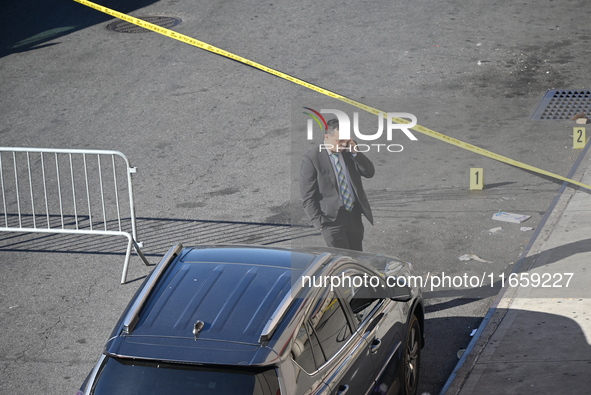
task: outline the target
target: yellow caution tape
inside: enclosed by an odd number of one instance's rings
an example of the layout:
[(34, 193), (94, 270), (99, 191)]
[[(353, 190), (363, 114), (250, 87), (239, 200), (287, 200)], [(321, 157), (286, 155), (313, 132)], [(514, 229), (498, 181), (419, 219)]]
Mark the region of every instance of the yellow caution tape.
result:
[[(229, 52), (196, 39), (111, 9), (86, 0), (73, 0), (82, 4), (117, 18), (188, 44), (242, 63), (302, 86), (351, 105), (373, 114), (387, 116), (385, 112), (346, 97), (271, 68)], [(495, 160), (572, 184), (591, 190), (591, 186), (512, 159), (437, 132), (420, 125), (416, 125), (410, 129), (447, 143)], [(392, 120), (400, 124), (408, 124), (409, 120), (393, 117)]]

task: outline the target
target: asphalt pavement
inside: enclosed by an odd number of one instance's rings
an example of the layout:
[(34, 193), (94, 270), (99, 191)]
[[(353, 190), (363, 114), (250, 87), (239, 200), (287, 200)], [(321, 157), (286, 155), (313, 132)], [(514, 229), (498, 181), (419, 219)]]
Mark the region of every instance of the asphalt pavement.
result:
[[(351, 115), (357, 109), (270, 74), (155, 33), (123, 33), (107, 28), (115, 19), (70, 0), (27, 0), (0, 3), (0, 141), (1, 146), (117, 150), (126, 154), (137, 171), (133, 177), (139, 236), (148, 259), (155, 263), (173, 243), (238, 243), (271, 245), (322, 244), (321, 236), (307, 226), (296, 185), (301, 154), (315, 143), (305, 139), (307, 118), (302, 107), (321, 109), (339, 108)], [(181, 20), (174, 30), (382, 110), (416, 114), (419, 124), (465, 142), (560, 175), (588, 167), (573, 147), (573, 121), (535, 121), (530, 118), (547, 89), (588, 89), (588, 56), (591, 33), (587, 21), (591, 3), (581, 0), (521, 2), (476, 0), (470, 2), (419, 0), (407, 1), (260, 1), (106, 0), (97, 3), (136, 16), (172, 16)], [(536, 251), (530, 244), (548, 232), (548, 213), (557, 211), (556, 199), (576, 189), (557, 180), (490, 159), (421, 134), (416, 142), (396, 133), (393, 143), (404, 145), (403, 152), (367, 152), (376, 166), (376, 176), (364, 183), (374, 214), (375, 226), (366, 225), (365, 251), (396, 255), (411, 262), (420, 276), (493, 279), (479, 287), (425, 287), (427, 344), (423, 351), (420, 393), (439, 393), (472, 352), (473, 332), (488, 326), (490, 307), (500, 307), (501, 276), (510, 276), (526, 251)], [(137, 256), (132, 256), (128, 285), (118, 285), (126, 242), (122, 238), (4, 233), (0, 235), (0, 393), (73, 393), (95, 362), (108, 334), (148, 270)], [(491, 218), (499, 210), (531, 216), (523, 225), (499, 223)], [(484, 190), (469, 190), (470, 168), (484, 169)], [(376, 131), (376, 116), (359, 112), (363, 133)]]

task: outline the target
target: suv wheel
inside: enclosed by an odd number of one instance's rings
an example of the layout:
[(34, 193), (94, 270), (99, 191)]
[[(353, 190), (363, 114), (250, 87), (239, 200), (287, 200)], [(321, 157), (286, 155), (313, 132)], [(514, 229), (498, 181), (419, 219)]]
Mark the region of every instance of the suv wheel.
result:
[(418, 388), (420, 365), (421, 339), (421, 329), (417, 318), (414, 314), (410, 321), (405, 343), (405, 349), (403, 373), (404, 394), (409, 395), (415, 395)]

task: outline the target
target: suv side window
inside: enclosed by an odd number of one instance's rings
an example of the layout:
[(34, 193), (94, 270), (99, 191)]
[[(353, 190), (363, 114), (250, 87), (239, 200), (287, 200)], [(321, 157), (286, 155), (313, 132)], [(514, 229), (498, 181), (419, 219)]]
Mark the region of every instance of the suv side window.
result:
[(319, 348), (318, 341), (315, 335), (310, 336), (311, 329), (307, 320), (300, 328), (296, 337), (296, 339), (292, 347), (292, 358), (299, 366), (307, 372), (314, 372), (318, 366), (320, 366), (322, 358), (322, 352)]
[(311, 336), (316, 336), (319, 342), (322, 353), (319, 365), (328, 360), (337, 353), (340, 348), (346, 343), (351, 336), (352, 332), (341, 303), (334, 293), (327, 297), (319, 300), (319, 303), (315, 307), (309, 320), (312, 331)]
[(376, 289), (371, 284), (364, 280), (367, 273), (352, 268), (346, 270), (338, 276), (351, 277), (350, 283), (358, 285), (361, 284), (361, 286), (351, 286), (351, 288), (341, 289), (342, 293), (345, 298), (345, 302), (349, 304), (356, 319), (355, 325), (360, 325), (380, 303), (384, 298), (385, 289), (383, 289), (384, 285), (381, 281)]
[(334, 293), (329, 297), (319, 299), (319, 300), (314, 308), (310, 318), (304, 322), (297, 334), (296, 339), (292, 348), (292, 359), (303, 369), (309, 373), (313, 372), (338, 352), (351, 336), (352, 332), (341, 303)]

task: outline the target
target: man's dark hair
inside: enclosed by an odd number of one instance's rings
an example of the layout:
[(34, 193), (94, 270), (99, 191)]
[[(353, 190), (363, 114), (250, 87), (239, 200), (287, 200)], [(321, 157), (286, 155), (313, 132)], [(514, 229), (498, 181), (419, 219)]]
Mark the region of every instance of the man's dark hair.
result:
[(330, 135), (333, 135), (335, 131), (339, 129), (339, 122), (337, 118), (334, 118), (327, 121), (327, 128), (326, 133)]

